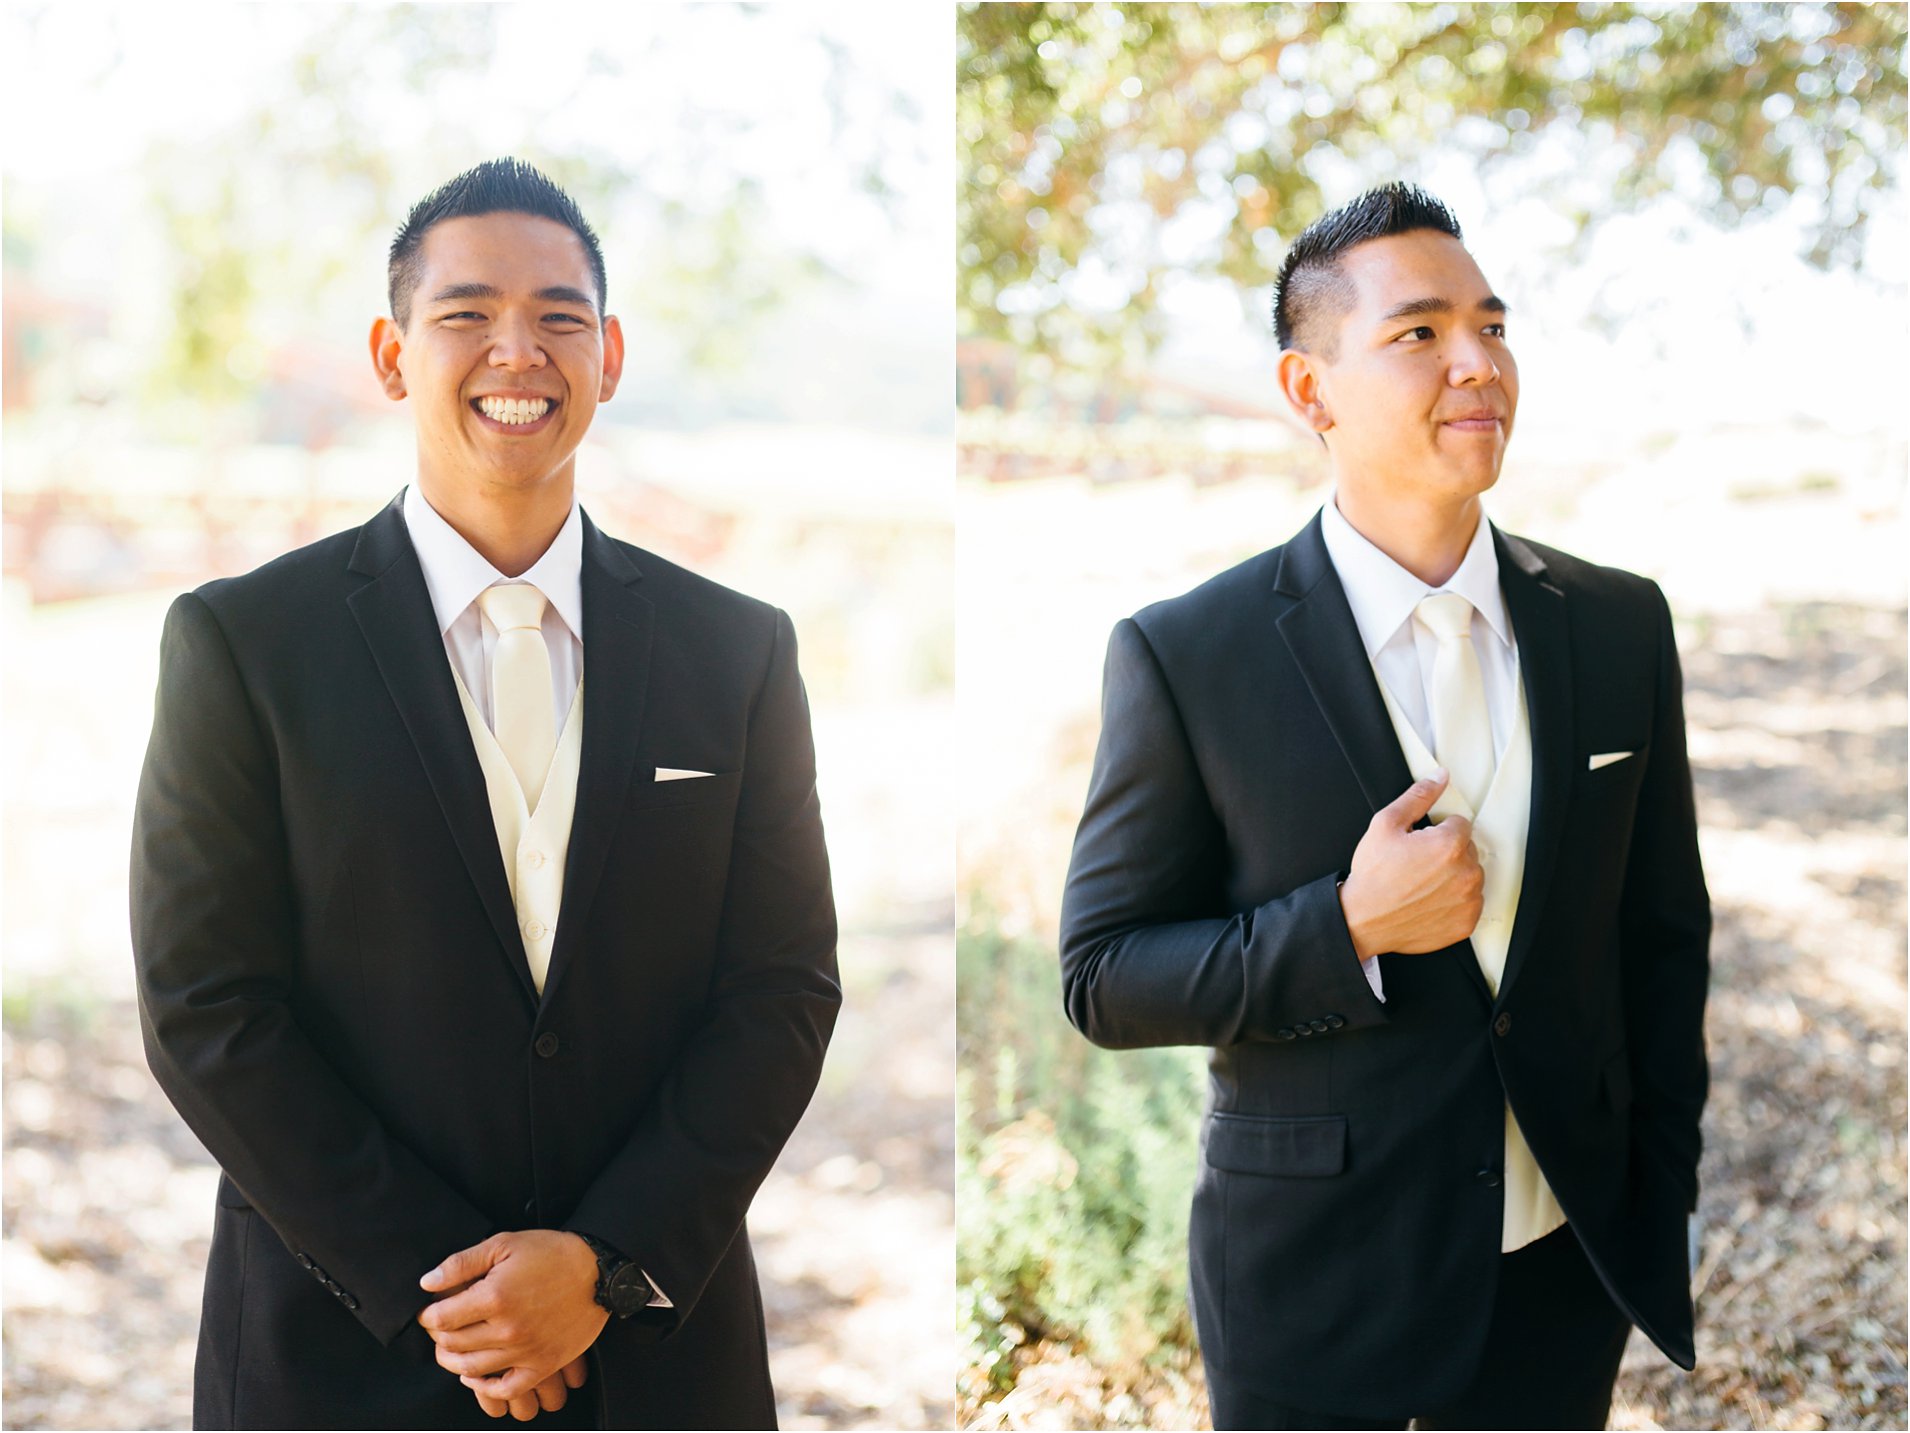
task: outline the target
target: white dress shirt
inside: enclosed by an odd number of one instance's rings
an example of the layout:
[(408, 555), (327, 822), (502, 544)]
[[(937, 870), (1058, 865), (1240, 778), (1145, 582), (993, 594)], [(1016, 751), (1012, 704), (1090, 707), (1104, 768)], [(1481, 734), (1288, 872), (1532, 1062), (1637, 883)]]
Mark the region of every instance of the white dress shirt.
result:
[[(555, 730), (562, 732), (578, 688), (582, 670), (581, 517), (574, 499), (565, 522), (542, 557), (518, 578), (506, 578), (480, 554), (428, 503), (415, 483), (406, 488), (402, 512), (420, 563), (449, 659), (486, 724), (495, 730), (490, 673), (498, 632), (478, 604), (478, 595), (495, 584), (517, 582), (535, 585), (548, 600), (540, 626), (551, 660)], [(674, 1305), (644, 1270), (652, 1292), (650, 1307), (670, 1308)]]
[[(1420, 600), (1437, 592), (1455, 592), (1465, 597), (1475, 608), (1471, 631), (1493, 734), (1495, 758), (1502, 756), (1512, 727), (1519, 676), (1516, 643), (1499, 582), (1496, 552), (1483, 512), (1461, 564), (1442, 587), (1433, 588), (1393, 560), (1351, 525), (1332, 500), (1322, 509), (1322, 534), (1331, 562), (1341, 582), (1367, 654), (1381, 683), (1429, 750), (1438, 753), (1438, 733), (1433, 729), (1429, 694), (1438, 640), (1412, 616)], [(1375, 995), (1384, 1000), (1377, 956), (1361, 962)]]
[(575, 500), (555, 539), (533, 566), (517, 578), (506, 578), (432, 507), (414, 482), (406, 488), (402, 511), (413, 546), (418, 556), (448, 657), (486, 723), (495, 732), (491, 679), (497, 632), (476, 601), (493, 584), (518, 582), (536, 586), (547, 599), (541, 629), (550, 655), (555, 732), (563, 730), (582, 670), (581, 519)]

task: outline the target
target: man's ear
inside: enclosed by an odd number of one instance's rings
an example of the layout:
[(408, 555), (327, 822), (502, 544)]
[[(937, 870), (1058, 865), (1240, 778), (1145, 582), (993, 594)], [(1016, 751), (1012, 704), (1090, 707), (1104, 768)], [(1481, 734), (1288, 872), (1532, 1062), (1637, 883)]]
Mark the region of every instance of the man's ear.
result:
[(1334, 426), (1325, 400), (1318, 367), (1312, 355), (1296, 349), (1286, 349), (1278, 357), (1277, 380), (1283, 396), (1300, 422), (1311, 431), (1322, 434)]
[(403, 334), (394, 320), (382, 316), (374, 320), (370, 334), (370, 348), (373, 364), (381, 386), (387, 397), (395, 401), (404, 399), (408, 395), (400, 368), (400, 359), (403, 343)]
[(611, 399), (618, 385), (624, 360), (625, 345), (620, 323), (616, 316), (606, 316), (603, 326), (603, 376), (597, 401), (601, 403)]

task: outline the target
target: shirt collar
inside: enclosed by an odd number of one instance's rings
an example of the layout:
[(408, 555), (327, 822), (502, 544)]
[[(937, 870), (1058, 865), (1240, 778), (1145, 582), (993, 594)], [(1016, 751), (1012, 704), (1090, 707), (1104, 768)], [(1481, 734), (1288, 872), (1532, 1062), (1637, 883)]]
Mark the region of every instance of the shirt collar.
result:
[(473, 548), (425, 499), (415, 482), (405, 490), (403, 513), (412, 543), (418, 555), (441, 635), (452, 626), (489, 586), (514, 580), (536, 585), (578, 641), (582, 633), (581, 568), (582, 542), (580, 509), (573, 499), (566, 521), (539, 560), (518, 579), (509, 579)]
[(1483, 513), (1460, 566), (1442, 587), (1432, 588), (1396, 562), (1351, 525), (1331, 499), (1322, 509), (1322, 534), (1331, 561), (1340, 580), (1370, 660), (1410, 618), (1421, 599), (1436, 592), (1450, 591), (1463, 595), (1486, 620), (1492, 631), (1509, 650), (1513, 645), (1510, 624), (1499, 583), (1496, 550)]

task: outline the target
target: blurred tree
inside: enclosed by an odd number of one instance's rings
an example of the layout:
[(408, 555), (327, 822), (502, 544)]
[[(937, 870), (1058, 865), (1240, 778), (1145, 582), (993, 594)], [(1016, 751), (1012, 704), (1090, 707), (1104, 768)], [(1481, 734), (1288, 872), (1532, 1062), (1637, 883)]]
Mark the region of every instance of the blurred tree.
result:
[(1220, 274), (1246, 287), (1270, 284), (1287, 243), (1329, 206), (1322, 189), (1417, 176), (1435, 154), (1461, 153), (1487, 175), (1556, 139), (1577, 162), (1555, 167), (1546, 194), (1584, 237), (1600, 218), (1669, 191), (1724, 225), (1801, 202), (1812, 264), (1861, 266), (1868, 219), (1899, 173), (1906, 119), (1904, 6), (1854, 4), (1419, 4), (1135, 5), (1044, 3), (965, 5), (958, 24), (959, 309), (962, 334), (1002, 337), (1070, 364), (1100, 366), (1140, 356), (1162, 333), (1160, 298), (1175, 273)]
[[(661, 118), (647, 114), (579, 141), (576, 114), (627, 111), (658, 75), (737, 42), (737, 27), (758, 21), (758, 6), (688, 6), (666, 23), (628, 30), (613, 44), (592, 43), (570, 82), (526, 85), (509, 65), (506, 6), (320, 6), (277, 75), (254, 87), (258, 101), (220, 134), (153, 144), (144, 173), (170, 254), (171, 330), (159, 361), (146, 371), (148, 397), (222, 404), (250, 393), (272, 336), (313, 330), (315, 309), (369, 320), (371, 295), (382, 296), (384, 247), (407, 208), (435, 184), (477, 161), (505, 151), (536, 163), (572, 193), (598, 230), (606, 252), (611, 308), (653, 342), (668, 342), (683, 369), (724, 370), (748, 355), (755, 323), (804, 288), (837, 277), (818, 251), (793, 243), (773, 220), (756, 158), (776, 117), (734, 98), (700, 101)], [(850, 186), (889, 208), (895, 196), (889, 178), (914, 130), (911, 101), (818, 31), (808, 37), (822, 58), (833, 145), (806, 162), (850, 174)], [(494, 109), (515, 113), (530, 97), (519, 139), (497, 152), (475, 136), (496, 132)]]

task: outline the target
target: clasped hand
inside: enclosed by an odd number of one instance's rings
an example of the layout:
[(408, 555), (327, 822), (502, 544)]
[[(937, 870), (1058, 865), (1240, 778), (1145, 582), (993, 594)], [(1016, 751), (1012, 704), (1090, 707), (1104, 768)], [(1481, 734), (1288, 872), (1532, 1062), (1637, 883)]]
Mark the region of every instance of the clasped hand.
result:
[(1470, 936), (1483, 910), (1484, 876), (1469, 821), (1456, 814), (1429, 828), (1414, 830), (1415, 822), (1428, 815), (1449, 780), (1443, 769), (1413, 783), (1398, 798), (1375, 814), (1352, 856), (1348, 877), (1340, 889), (1340, 901), (1354, 949), (1361, 960), (1384, 952), (1423, 953), (1440, 950)]
[(608, 1312), (594, 1300), (598, 1265), (588, 1245), (575, 1234), (550, 1230), (526, 1230), (499, 1234), (451, 1256), (419, 1281), (422, 1288), (440, 1296), (417, 1317), (437, 1346), (437, 1363), (460, 1377), (489, 1416), (528, 1420), (541, 1410), (562, 1409), (569, 1390), (583, 1386), (586, 1376), (583, 1355), (607, 1322)]

